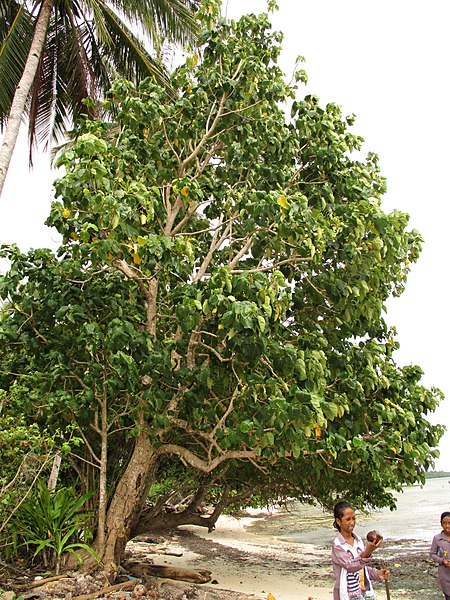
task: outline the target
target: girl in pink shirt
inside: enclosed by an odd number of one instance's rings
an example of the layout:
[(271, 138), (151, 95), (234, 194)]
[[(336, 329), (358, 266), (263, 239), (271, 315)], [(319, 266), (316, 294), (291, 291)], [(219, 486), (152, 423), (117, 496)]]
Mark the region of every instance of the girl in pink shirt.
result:
[(450, 512), (444, 512), (441, 516), (441, 521), (442, 531), (436, 535), (433, 538), (430, 550), (430, 556), (438, 565), (438, 586), (444, 594), (446, 600), (450, 600)]
[(389, 572), (385, 569), (379, 570), (369, 566), (369, 560), (372, 554), (382, 544), (382, 539), (373, 542), (367, 541), (366, 546), (360, 537), (354, 533), (356, 521), (354, 508), (347, 502), (340, 502), (334, 506), (334, 521), (333, 526), (339, 531), (332, 545), (332, 559), (334, 575), (336, 579), (333, 595), (333, 600), (361, 600), (367, 598), (375, 598), (374, 592), (371, 580), (389, 580)]

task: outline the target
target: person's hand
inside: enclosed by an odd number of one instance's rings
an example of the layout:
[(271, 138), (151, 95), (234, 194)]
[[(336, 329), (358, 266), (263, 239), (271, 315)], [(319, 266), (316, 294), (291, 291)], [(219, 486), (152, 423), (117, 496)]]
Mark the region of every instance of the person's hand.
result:
[(450, 560), (448, 559), (443, 559), (443, 565), (446, 567), (450, 567)]
[(367, 541), (366, 544), (366, 548), (370, 553), (371, 554), (377, 549), (380, 547), (383, 542), (383, 540), (382, 538), (375, 541)]
[(383, 569), (378, 571), (379, 574), (380, 580), (385, 581), (389, 581), (390, 575), (390, 573), (388, 569), (384, 568)]
[(366, 538), (366, 545), (364, 551), (362, 555), (365, 558), (369, 558), (375, 550), (379, 548), (382, 543), (383, 539), (382, 535), (379, 531), (373, 530), (367, 533)]

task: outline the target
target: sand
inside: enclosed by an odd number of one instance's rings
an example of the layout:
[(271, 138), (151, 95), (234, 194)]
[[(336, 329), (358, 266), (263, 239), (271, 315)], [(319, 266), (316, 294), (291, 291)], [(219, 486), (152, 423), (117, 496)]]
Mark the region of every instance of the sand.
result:
[[(160, 541), (158, 551), (182, 553), (182, 556), (149, 555), (149, 551), (154, 544), (136, 540), (129, 544), (129, 548), (135, 557), (145, 559), (151, 556), (153, 563), (196, 569), (206, 569), (212, 572), (212, 582), (206, 585), (253, 595), (257, 598), (267, 600), (270, 593), (276, 600), (332, 600), (334, 580), (332, 573), (329, 547), (310, 544), (293, 543), (276, 536), (252, 531), (252, 526), (256, 519), (261, 519), (264, 515), (236, 518), (228, 516), (220, 516), (215, 532), (209, 533), (204, 528), (191, 526), (182, 527), (170, 537)], [(402, 589), (397, 582), (395, 595), (391, 592), (391, 599), (411, 600), (419, 597), (410, 590)], [(387, 596), (384, 582), (375, 583), (378, 600), (384, 600)], [(391, 563), (393, 572), (401, 567), (400, 563)], [(431, 599), (433, 595), (422, 596)], [(431, 579), (433, 588), (435, 580)]]
[[(320, 536), (316, 520), (312, 519), (298, 527), (300, 520), (295, 514), (251, 513), (239, 518), (220, 516), (215, 532), (209, 533), (203, 527), (185, 526), (163, 535), (142, 536), (127, 544), (126, 555), (134, 562), (169, 566), (211, 572), (211, 582), (196, 586), (167, 579), (155, 579), (148, 589), (139, 584), (133, 592), (118, 592), (120, 598), (137, 597), (138, 587), (140, 597), (188, 598), (250, 600), (331, 600), (334, 581), (331, 566), (330, 548), (333, 531)], [(376, 584), (377, 600), (411, 600), (421, 598), (428, 600), (442, 600), (442, 594), (436, 587), (437, 566), (430, 558), (428, 541), (406, 539), (385, 539), (372, 564), (378, 568), (385, 566), (390, 570), (389, 597), (383, 581)], [(100, 571), (97, 578), (70, 576), (49, 584), (53, 588), (38, 592), (49, 598), (67, 598), (97, 591), (106, 584)], [(30, 576), (23, 578), (12, 578), (4, 564), (9, 579), (3, 581), (6, 589), (23, 589)], [(300, 531), (302, 539), (313, 543), (297, 543)], [(285, 527), (287, 519), (291, 519), (289, 527)], [(292, 541), (293, 528), (297, 533)]]

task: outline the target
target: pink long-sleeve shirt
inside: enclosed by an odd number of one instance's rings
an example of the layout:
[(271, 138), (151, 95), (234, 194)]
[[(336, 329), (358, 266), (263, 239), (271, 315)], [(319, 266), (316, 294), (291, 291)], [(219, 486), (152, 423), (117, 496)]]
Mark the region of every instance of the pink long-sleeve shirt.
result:
[(438, 586), (445, 595), (450, 596), (450, 567), (445, 567), (444, 563), (444, 559), (450, 560), (450, 542), (442, 530), (440, 533), (434, 536), (430, 550), (430, 557), (439, 565), (438, 570)]
[(339, 532), (332, 544), (332, 557), (333, 571), (335, 578), (335, 584), (333, 592), (333, 600), (341, 600), (340, 593), (340, 582), (342, 569), (346, 569), (348, 573), (355, 573), (366, 567), (370, 580), (380, 580), (378, 570), (369, 566), (370, 558), (363, 558), (359, 555), (364, 551), (364, 544), (361, 538), (355, 534), (353, 534), (355, 541), (353, 547), (348, 544)]

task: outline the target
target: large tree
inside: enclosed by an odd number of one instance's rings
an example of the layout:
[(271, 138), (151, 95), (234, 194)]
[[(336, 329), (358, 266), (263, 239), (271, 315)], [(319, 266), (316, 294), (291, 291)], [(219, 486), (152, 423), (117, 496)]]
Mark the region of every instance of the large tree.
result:
[(120, 76), (136, 81), (153, 74), (161, 83), (168, 78), (160, 61), (150, 55), (142, 41), (130, 28), (138, 29), (158, 48), (162, 39), (172, 42), (184, 42), (192, 37), (195, 27), (193, 10), (199, 2), (195, 0), (142, 0), (113, 2), (73, 0), (68, 2), (57, 0), (41, 0), (36, 2), (0, 0), (0, 127), (6, 126), (0, 153), (0, 196), (21, 123), (27, 116), (29, 123), (30, 148), (35, 140), (46, 143), (51, 137), (59, 139), (72, 119), (86, 111), (85, 99), (89, 96), (95, 100), (106, 91), (115, 77)]
[[(59, 160), (67, 174), (55, 183), (57, 197), (47, 223), (60, 231), (64, 241), (56, 256), (46, 249), (23, 255), (16, 247), (3, 250), (12, 267), (0, 282), (0, 293), (9, 303), (2, 313), (0, 332), (1, 386), (8, 392), (13, 384), (17, 408), (52, 431), (74, 423), (85, 442), (81, 450), (72, 449), (71, 459), (86, 488), (98, 489), (97, 549), (108, 568), (115, 568), (130, 537), (143, 530), (189, 522), (212, 526), (223, 507), (289, 496), (331, 504), (336, 497), (349, 496), (359, 505), (386, 506), (395, 503), (389, 491), (421, 479), (433, 462), (442, 427), (429, 424), (426, 414), (438, 405), (440, 392), (422, 387), (420, 367), (397, 367), (393, 354), (398, 342), (382, 316), (386, 299), (403, 291), (410, 264), (418, 258), (422, 238), (407, 228), (407, 214), (383, 212), (380, 200), (386, 188), (374, 154), (360, 159), (361, 138), (349, 131), (354, 118), (344, 118), (336, 104), (321, 107), (317, 97), (295, 100), (296, 89), (286, 84), (277, 63), (281, 35), (272, 32), (266, 15), (244, 17), (237, 22), (222, 21), (205, 8), (199, 49), (171, 77), (176, 96), (147, 79), (136, 88), (120, 80), (111, 90), (106, 108), (118, 116), (116, 126), (86, 118), (79, 128), (73, 148)], [(180, 501), (177, 513), (164, 514), (164, 502), (175, 497)], [(206, 503), (216, 508), (208, 517), (199, 515), (198, 508)]]

